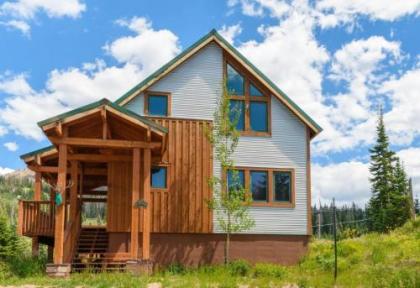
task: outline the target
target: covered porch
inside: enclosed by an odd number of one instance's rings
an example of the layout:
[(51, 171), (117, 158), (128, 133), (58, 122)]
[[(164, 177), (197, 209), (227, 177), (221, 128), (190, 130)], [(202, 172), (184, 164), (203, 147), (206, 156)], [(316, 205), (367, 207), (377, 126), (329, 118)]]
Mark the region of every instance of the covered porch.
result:
[[(105, 99), (38, 123), (52, 144), (52, 146), (20, 156), (30, 169), (35, 172), (34, 199), (30, 201), (19, 201), (18, 233), (32, 238), (34, 255), (38, 253), (39, 243), (48, 244), (51, 250), (53, 268), (70, 265), (78, 251), (78, 242), (82, 230), (81, 207), (85, 202), (104, 202), (107, 208), (114, 210), (123, 201), (129, 209), (127, 218), (128, 224), (126, 229), (130, 234), (130, 250), (123, 253), (103, 253), (106, 259), (135, 262), (140, 260), (144, 262), (150, 262), (151, 204), (150, 197), (151, 173), (152, 163), (161, 163), (167, 146), (167, 129), (148, 119), (116, 105)], [(115, 181), (118, 177), (130, 173), (130, 182), (123, 186)], [(42, 199), (42, 180), (50, 187), (49, 197)], [(107, 214), (107, 219), (113, 221), (119, 214)], [(122, 189), (130, 189), (129, 193), (120, 193)], [(106, 226), (106, 231), (111, 228)]]

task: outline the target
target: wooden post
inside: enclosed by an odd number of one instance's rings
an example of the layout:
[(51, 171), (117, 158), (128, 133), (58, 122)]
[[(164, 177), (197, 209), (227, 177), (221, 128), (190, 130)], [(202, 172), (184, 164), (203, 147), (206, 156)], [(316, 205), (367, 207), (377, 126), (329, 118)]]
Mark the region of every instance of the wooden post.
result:
[(34, 192), (34, 198), (32, 198), (36, 201), (41, 201), (42, 191), (42, 183), (41, 172), (36, 172), (35, 175)]
[(150, 213), (151, 209), (150, 184), (151, 162), (151, 149), (144, 149), (144, 167), (143, 171), (144, 175), (143, 180), (143, 186), (144, 200), (147, 204), (147, 207), (143, 208), (143, 229), (142, 238), (143, 236), (142, 243), (142, 260), (150, 260), (150, 242), (151, 220)]
[(23, 209), (24, 209), (23, 205), (23, 201), (21, 200), (19, 200), (18, 205), (18, 220), (17, 229), (17, 233), (19, 236), (23, 236), (23, 220), (24, 222), (23, 215)]
[[(42, 181), (41, 172), (36, 172), (35, 174), (34, 191), (34, 195), (33, 199), (36, 201), (41, 201), (42, 191)], [(32, 255), (34, 256), (38, 256), (39, 254), (39, 241), (37, 236), (33, 237), (32, 238)], [(36, 218), (38, 218), (38, 215), (36, 215)]]
[(136, 202), (139, 200), (140, 194), (140, 152), (141, 152), (139, 148), (133, 149), (132, 182), (132, 190), (131, 225), (131, 239), (130, 243), (131, 251), (131, 257), (133, 260), (138, 259), (139, 241), (139, 208), (135, 207)]
[(72, 185), (70, 189), (70, 221), (75, 221), (78, 209), (79, 209), (78, 204), (78, 171), (78, 162), (76, 161), (72, 161), (71, 164), (71, 177)]
[(60, 144), (59, 147), (58, 172), (57, 187), (60, 191), (62, 198), (62, 204), (56, 207), (55, 224), (55, 228), (54, 232), (55, 236), (54, 241), (54, 264), (63, 264), (64, 237), (65, 221), (66, 192), (65, 189), (66, 185), (67, 167), (67, 144)]

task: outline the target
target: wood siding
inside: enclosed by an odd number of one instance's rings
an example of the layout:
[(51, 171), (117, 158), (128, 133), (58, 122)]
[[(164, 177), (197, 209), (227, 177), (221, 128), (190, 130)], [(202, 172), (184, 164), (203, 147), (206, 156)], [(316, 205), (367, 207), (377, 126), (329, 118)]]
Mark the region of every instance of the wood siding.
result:
[[(307, 179), (307, 149), (306, 130), (305, 126), (286, 106), (273, 96), (271, 96), (271, 137), (240, 137), (239, 143), (235, 157), (236, 165), (248, 167), (275, 168), (289, 168), (295, 170), (296, 203), (294, 208), (270, 207), (252, 207), (250, 211), (256, 222), (256, 226), (246, 233), (265, 234), (307, 235), (310, 216), (308, 213), (310, 202), (308, 198)], [(217, 101), (221, 94), (221, 83), (223, 83), (223, 56), (222, 49), (215, 44), (210, 44), (183, 64), (153, 85), (149, 90), (165, 91), (172, 94), (172, 117), (187, 118), (196, 118), (212, 120)], [(144, 100), (143, 95), (139, 95), (125, 106), (137, 113), (143, 114), (143, 104)], [(213, 175), (220, 175), (220, 164), (214, 161)], [(213, 220), (214, 230), (220, 232), (217, 226), (217, 221), (214, 216)]]
[[(161, 161), (152, 163), (152, 166), (167, 166), (168, 189), (151, 189), (151, 232), (178, 233), (207, 233), (212, 232), (212, 214), (207, 205), (207, 200), (211, 198), (211, 190), (208, 185), (208, 180), (211, 176), (212, 166), (212, 152), (211, 147), (205, 135), (206, 131), (209, 127), (210, 122), (197, 120), (152, 118), (159, 124), (169, 129), (167, 147)], [(131, 163), (112, 162), (108, 164), (108, 197), (107, 220), (108, 232), (129, 232), (131, 219), (131, 194), (132, 172)], [(143, 197), (142, 189), (139, 196)], [(141, 184), (144, 177), (140, 177)], [(142, 228), (140, 224), (140, 233)], [(140, 174), (143, 174), (141, 169)]]

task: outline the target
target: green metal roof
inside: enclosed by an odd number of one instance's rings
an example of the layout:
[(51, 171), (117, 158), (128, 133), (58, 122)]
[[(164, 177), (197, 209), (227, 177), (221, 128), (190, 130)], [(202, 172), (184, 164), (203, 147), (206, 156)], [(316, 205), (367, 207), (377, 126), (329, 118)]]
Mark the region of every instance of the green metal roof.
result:
[(224, 44), (229, 50), (244, 62), (257, 74), (262, 78), (279, 94), (283, 97), (286, 102), (296, 109), (301, 116), (315, 127), (318, 133), (322, 131), (322, 128), (291, 99), (275, 84), (264, 74), (244, 56), (218, 33), (215, 29), (214, 29), (200, 39), (182, 52), (177, 56), (146, 78), (123, 95), (114, 102), (117, 104), (119, 104), (129, 97), (136, 91), (140, 89), (153, 79), (158, 77), (174, 64), (180, 59), (182, 58), (195, 48), (213, 36), (218, 40)]
[(125, 108), (114, 103), (109, 100), (104, 98), (98, 101), (92, 103), (64, 113), (58, 115), (39, 122), (37, 125), (41, 127), (51, 123), (63, 120), (74, 115), (88, 111), (101, 106), (108, 106), (126, 115), (142, 122), (152, 128), (167, 134), (168, 129), (156, 123), (155, 122), (137, 114)]
[(21, 155), (20, 158), (22, 159), (37, 155), (38, 154), (43, 153), (49, 151), (56, 148), (55, 147), (54, 145), (53, 145), (51, 145), (49, 146), (35, 150), (31, 152), (26, 153)]

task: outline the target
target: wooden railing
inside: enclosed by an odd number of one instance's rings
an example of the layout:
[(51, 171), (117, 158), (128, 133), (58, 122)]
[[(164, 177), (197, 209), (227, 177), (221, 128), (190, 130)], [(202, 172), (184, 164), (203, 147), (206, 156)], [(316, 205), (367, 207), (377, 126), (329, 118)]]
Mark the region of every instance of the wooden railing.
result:
[(64, 233), (64, 248), (65, 246), (64, 253), (64, 263), (70, 263), (73, 257), (76, 247), (80, 232), (81, 228), (81, 208), (79, 204), (77, 211), (76, 216), (75, 218), (70, 220), (70, 221), (66, 226)]
[(55, 206), (49, 201), (26, 201), (20, 200), (19, 203), (18, 217), (18, 221), (17, 230), (19, 235), (30, 236), (54, 236)]

